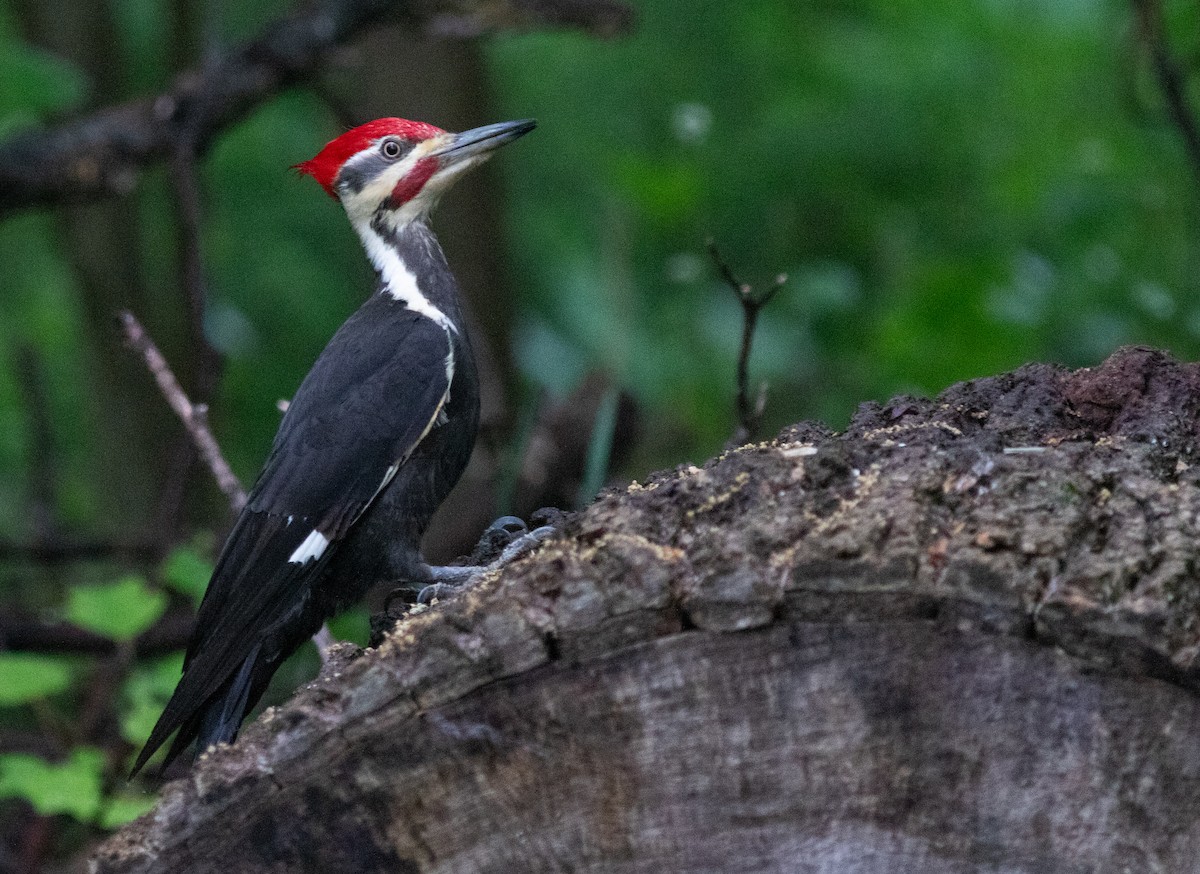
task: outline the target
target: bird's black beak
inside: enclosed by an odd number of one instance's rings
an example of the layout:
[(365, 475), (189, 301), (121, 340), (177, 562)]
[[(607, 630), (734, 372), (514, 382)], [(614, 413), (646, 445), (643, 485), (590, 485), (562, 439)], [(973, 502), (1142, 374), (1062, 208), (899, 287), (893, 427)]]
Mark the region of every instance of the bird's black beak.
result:
[(433, 154), (442, 159), (443, 165), (457, 162), (466, 158), (487, 153), (526, 134), (536, 127), (536, 121), (531, 119), (505, 122), (475, 128), (452, 136), (447, 145)]

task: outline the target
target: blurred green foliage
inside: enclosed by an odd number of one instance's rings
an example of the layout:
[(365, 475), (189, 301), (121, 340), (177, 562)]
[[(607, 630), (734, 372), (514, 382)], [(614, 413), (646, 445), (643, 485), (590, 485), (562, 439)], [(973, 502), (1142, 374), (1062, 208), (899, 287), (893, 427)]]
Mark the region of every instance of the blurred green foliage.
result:
[(76, 747), (65, 762), (51, 764), (35, 756), (13, 753), (0, 756), (0, 796), (18, 796), (27, 799), (40, 814), (64, 813), (85, 821), (95, 816), (101, 804), (101, 774), (104, 756), (99, 750), (85, 747)]
[(213, 572), (213, 563), (198, 551), (196, 547), (189, 545), (176, 547), (166, 558), (161, 568), (162, 580), (164, 584), (187, 596), (198, 606)]
[(182, 671), (182, 653), (139, 663), (124, 684), (121, 692), (120, 727), (122, 737), (133, 747), (139, 747), (149, 735), (175, 687)]
[(0, 706), (13, 706), (57, 694), (67, 689), (72, 682), (72, 672), (70, 664), (61, 658), (36, 654), (2, 652), (0, 656)]
[[(1150, 77), (1138, 64), (1127, 3), (1081, 1), (1068, 3), (861, 0), (823, 3), (645, 3), (638, 37), (611, 45), (545, 34), (498, 39), (492, 49), (507, 115), (536, 112), (542, 124), (527, 148), (507, 155), (513, 247), (529, 296), (519, 355), (527, 377), (565, 384), (596, 360), (612, 368), (658, 416), (679, 417), (689, 455), (706, 455), (729, 431), (730, 383), (737, 346), (738, 308), (714, 277), (702, 244), (711, 235), (744, 281), (763, 282), (786, 271), (789, 285), (763, 317), (753, 367), (774, 386), (769, 412), (775, 424), (809, 416), (842, 425), (858, 401), (904, 391), (935, 392), (954, 381), (1001, 371), (1031, 360), (1092, 364), (1121, 343), (1145, 341), (1191, 357), (1200, 344), (1200, 303), (1196, 299), (1196, 183)], [(1193, 53), (1198, 15), (1193, 4), (1175, 3), (1174, 31)]]
[[(704, 251), (711, 237), (742, 280), (761, 285), (786, 272), (788, 282), (762, 316), (751, 363), (752, 379), (769, 381), (768, 430), (807, 416), (842, 426), (860, 401), (906, 392), (932, 393), (957, 380), (996, 373), (1035, 359), (1091, 365), (1122, 343), (1151, 343), (1192, 359), (1200, 352), (1196, 180), (1137, 44), (1128, 3), (1111, 0), (833, 0), (721, 3), (710, 0), (643, 0), (637, 34), (614, 42), (567, 34), (500, 35), (484, 43), (495, 101), (479, 121), (534, 116), (540, 129), (497, 160), (513, 297), (493, 304), (516, 309), (513, 357), (526, 388), (563, 396), (590, 368), (605, 368), (637, 399), (647, 428), (623, 477), (716, 453), (733, 429), (733, 381), (742, 315)], [(245, 482), (257, 471), (279, 421), (275, 400), (288, 397), (332, 332), (371, 287), (370, 271), (338, 206), (285, 168), (315, 153), (338, 129), (322, 101), (301, 89), (280, 95), (220, 138), (205, 159), (203, 248), (210, 292), (204, 328), (226, 362), (212, 416), (225, 453)], [(36, 457), (54, 451), (54, 529), (80, 539), (121, 530), (121, 517), (150, 511), (112, 507), (99, 473), (121, 465), (98, 448), (106, 421), (143, 412), (103, 407), (99, 351), (118, 339), (87, 307), (87, 291), (64, 249), (61, 217), (40, 209), (0, 221), (0, 531), (7, 542), (25, 542), (38, 533), (30, 506)], [(0, 751), (0, 795), (22, 798), (34, 810), (107, 829), (144, 809), (150, 798), (112, 792), (125, 766), (66, 731), (80, 707), (95, 659), (0, 653), (0, 729), (57, 734), (57, 756)], [(198, 602), (212, 568), (212, 538), (202, 533), (149, 566), (114, 559), (65, 569), (26, 562), (0, 567), (0, 601), (128, 643), (172, 607)], [(24, 37), (13, 9), (0, 5), (0, 137), (91, 105), (92, 84), (82, 70)], [(154, 0), (118, 0), (111, 5), (118, 38), (113, 61), (130, 96), (159, 90), (175, 71), (169, 7)], [(166, 170), (150, 170), (126, 205), (140, 230), (133, 273), (150, 300), (179, 301), (176, 241)], [(133, 661), (117, 692), (120, 737), (133, 749), (145, 738), (178, 677), (181, 656)], [(1200, 7), (1168, 2), (1169, 34), (1185, 64), (1195, 62)], [(286, 6), (227, 5), (222, 38), (241, 40)], [(38, 366), (53, 446), (44, 446), (18, 362), (28, 353)], [(599, 482), (606, 429), (598, 429), (585, 491)], [(337, 620), (335, 634), (362, 637), (364, 611)], [(311, 664), (281, 671), (282, 684), (301, 678)]]
[(112, 582), (72, 588), (68, 593), (64, 616), (69, 622), (118, 642), (130, 641), (151, 626), (161, 616), (167, 605), (168, 598), (163, 592), (150, 588), (141, 576), (132, 573)]

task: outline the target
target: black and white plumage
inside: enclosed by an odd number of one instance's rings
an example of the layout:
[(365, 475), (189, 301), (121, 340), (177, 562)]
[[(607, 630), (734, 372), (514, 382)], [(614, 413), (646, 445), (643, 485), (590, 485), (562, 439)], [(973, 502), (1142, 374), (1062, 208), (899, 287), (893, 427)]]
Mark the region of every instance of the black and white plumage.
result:
[(197, 627), (187, 649), (182, 678), (134, 766), (135, 773), (177, 728), (167, 763), (196, 739), (198, 749), (235, 739), (240, 724), (284, 659), (318, 630), (327, 617), (360, 598), (375, 582), (429, 578), (418, 545), (431, 516), (456, 482), (471, 454), (478, 426), (479, 398), (475, 366), (459, 306), (456, 284), (425, 218), (440, 193), (467, 169), (483, 161), (492, 149), (533, 129), (533, 121), (494, 125), (455, 135), (426, 124), (382, 118), (335, 138), (315, 159), (298, 166), (342, 202), (379, 276), (378, 290), (337, 331), (295, 393), (281, 424), (270, 454), (221, 553), (198, 614)]

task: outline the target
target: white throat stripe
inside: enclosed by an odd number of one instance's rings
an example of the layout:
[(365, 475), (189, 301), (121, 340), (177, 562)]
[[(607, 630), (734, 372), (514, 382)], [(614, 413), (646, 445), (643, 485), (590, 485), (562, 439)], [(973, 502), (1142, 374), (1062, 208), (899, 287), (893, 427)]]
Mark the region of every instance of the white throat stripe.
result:
[(355, 223), (368, 257), (381, 276), (386, 293), (396, 300), (405, 304), (408, 308), (429, 318), (448, 331), (457, 331), (450, 319), (425, 296), (420, 289), (415, 276), (393, 248), (389, 246), (368, 222)]

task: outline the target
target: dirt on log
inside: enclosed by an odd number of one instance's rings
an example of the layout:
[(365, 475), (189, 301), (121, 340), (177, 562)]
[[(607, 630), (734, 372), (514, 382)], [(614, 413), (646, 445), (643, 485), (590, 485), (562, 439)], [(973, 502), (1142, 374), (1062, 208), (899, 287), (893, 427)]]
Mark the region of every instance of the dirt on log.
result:
[(1194, 872), (1200, 853), (1200, 586), (1195, 565), (1200, 554), (1200, 368), (1147, 349), (1127, 347), (1098, 367), (1073, 372), (1044, 364), (953, 386), (935, 400), (907, 398), (863, 406), (842, 435), (811, 424), (603, 496), (542, 550), (448, 602), (404, 619), (376, 650), (343, 651), (332, 670), (247, 728), (238, 744), (206, 754), (188, 778), (169, 785), (157, 809), (110, 839), (93, 860), (93, 872), (738, 872)]

